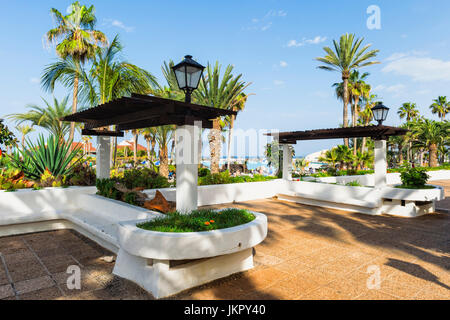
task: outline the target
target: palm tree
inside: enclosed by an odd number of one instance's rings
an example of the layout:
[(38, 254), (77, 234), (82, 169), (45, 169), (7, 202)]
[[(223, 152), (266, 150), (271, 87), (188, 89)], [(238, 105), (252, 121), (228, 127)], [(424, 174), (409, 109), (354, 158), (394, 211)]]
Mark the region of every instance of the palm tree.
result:
[(407, 102), (408, 103), (403, 103), (403, 105), (398, 109), (397, 114), (399, 115), (400, 119), (406, 118), (407, 123), (408, 122), (411, 121), (415, 119), (419, 116), (419, 112), (415, 103)]
[(84, 148), (84, 153), (88, 155), (89, 157), (90, 151), (90, 144), (89, 146), (90, 140), (93, 138), (90, 136), (83, 136), (82, 139), (83, 144)]
[(22, 136), (21, 141), (22, 149), (25, 149), (25, 141), (26, 135), (33, 131), (35, 131), (34, 130), (33, 126), (25, 125), (19, 125), (15, 128), (20, 132)]
[(154, 160), (155, 149), (156, 141), (156, 128), (154, 127), (148, 127), (150, 128), (146, 128), (142, 129), (142, 133), (147, 143), (147, 156), (148, 160), (153, 162)]
[(412, 130), (417, 136), (416, 144), (425, 148), (429, 150), (429, 167), (438, 167), (437, 157), (437, 153), (440, 145), (448, 144), (449, 140), (449, 135), (450, 125), (448, 121), (443, 122), (439, 122), (427, 119), (424, 119), (413, 124)]
[(391, 146), (395, 146), (395, 147), (397, 150), (397, 161), (398, 165), (402, 165), (403, 163), (403, 150), (405, 146), (405, 140), (404, 136), (390, 136), (388, 142)]
[[(230, 170), (231, 160), (231, 156), (232, 140), (233, 136), (234, 122), (236, 118), (236, 115), (232, 115), (226, 117), (229, 128), (228, 134), (227, 159), (227, 164), (228, 170)], [(236, 103), (232, 106), (231, 110), (234, 111), (238, 112), (238, 113), (243, 111), (248, 98), (248, 97), (253, 94), (249, 94), (241, 93), (236, 101)]]
[(168, 147), (170, 143), (174, 136), (175, 126), (171, 125), (162, 126), (156, 127), (156, 141), (158, 142), (159, 150), (159, 159), (160, 163), (159, 170), (159, 174), (167, 178), (169, 174), (168, 159)]
[(131, 129), (133, 136), (133, 152), (134, 166), (137, 166), (137, 162), (138, 162), (137, 158), (138, 146), (138, 138), (140, 133), (141, 133), (140, 129), (133, 129), (132, 131)]
[(352, 149), (345, 145), (338, 145), (336, 148), (337, 160), (340, 164), (340, 169), (343, 170), (345, 165), (347, 169), (351, 168), (349, 164), (354, 161), (353, 160)]
[(66, 122), (59, 121), (61, 118), (71, 113), (71, 108), (68, 104), (68, 96), (65, 96), (61, 102), (54, 97), (52, 106), (46, 99), (42, 99), (47, 107), (41, 107), (37, 105), (26, 105), (30, 110), (24, 113), (9, 114), (7, 117), (15, 121), (19, 124), (27, 121), (31, 122), (32, 126), (38, 126), (43, 128), (50, 132), (50, 134), (57, 136), (64, 140), (65, 135), (69, 133), (70, 125)]
[[(41, 79), (44, 89), (53, 91), (54, 87), (50, 83), (60, 80), (65, 85), (73, 88), (73, 95), (72, 114), (77, 111), (79, 79), (82, 72), (81, 65), (94, 56), (97, 46), (106, 44), (107, 40), (106, 36), (101, 32), (94, 29), (96, 21), (94, 6), (87, 7), (76, 1), (69, 7), (70, 13), (64, 16), (56, 9), (52, 7), (51, 12), (57, 24), (57, 26), (47, 32), (46, 36), (49, 42), (62, 41), (56, 45), (56, 52), (61, 59), (69, 58), (73, 62), (75, 73), (70, 76), (74, 81), (66, 82), (67, 74), (63, 72), (53, 71), (54, 67), (50, 66), (46, 68), (45, 72)], [(70, 126), (69, 141), (73, 140), (75, 128), (75, 124), (73, 121)]]
[[(149, 72), (120, 58), (123, 49), (118, 36), (115, 36), (110, 45), (104, 48), (97, 48), (91, 69), (88, 76), (82, 78), (83, 87), (86, 88), (85, 93), (85, 98), (89, 101), (91, 105), (104, 104), (112, 100), (117, 99), (123, 96), (129, 96), (133, 93), (138, 93), (145, 94), (153, 90), (158, 86), (156, 78)], [(115, 137), (114, 142), (111, 147), (114, 151), (111, 153), (112, 161), (115, 165), (117, 154), (117, 137)]]
[[(319, 66), (320, 69), (331, 71), (336, 71), (341, 73), (343, 84), (343, 126), (348, 127), (348, 107), (349, 98), (348, 81), (352, 70), (378, 63), (377, 61), (369, 61), (370, 59), (375, 57), (380, 50), (374, 50), (366, 51), (370, 48), (370, 44), (360, 48), (364, 38), (359, 38), (355, 40), (355, 34), (345, 34), (340, 37), (339, 44), (335, 39), (333, 41), (335, 52), (330, 48), (325, 46), (323, 49), (327, 54), (323, 57), (316, 58), (316, 60), (323, 63), (324, 65)], [(345, 145), (348, 146), (348, 140), (347, 137), (344, 141)]]
[[(199, 84), (198, 90), (193, 92), (193, 96), (196, 102), (204, 105), (222, 109), (231, 110), (243, 99), (239, 97), (250, 84), (241, 80), (242, 74), (235, 76), (232, 74), (233, 68), (232, 64), (227, 66), (221, 78), (221, 66), (217, 61), (213, 67), (208, 63), (206, 70), (206, 75)], [(213, 120), (213, 127), (208, 136), (210, 148), (211, 160), (211, 173), (219, 173), (219, 165), (222, 143), (222, 138), (221, 133), (226, 123), (219, 118)]]
[(326, 154), (318, 159), (318, 160), (322, 162), (325, 162), (332, 165), (333, 169), (339, 161), (339, 155), (336, 148), (332, 148), (331, 150), (328, 150), (324, 153)]
[(373, 156), (373, 152), (361, 152), (358, 150), (356, 154), (356, 155), (353, 156), (354, 167), (356, 167), (356, 170), (361, 170), (361, 168), (365, 168), (371, 166), (369, 165), (373, 164), (374, 157)]
[[(352, 125), (355, 126), (357, 125), (357, 117), (359, 113), (360, 109), (359, 104), (360, 99), (368, 98), (370, 94), (371, 86), (363, 81), (370, 73), (363, 73), (361, 76), (358, 70), (353, 70), (351, 74), (349, 79), (350, 95), (350, 101), (353, 101), (352, 108)], [(353, 155), (356, 156), (357, 154), (357, 138), (353, 138)]]
[(430, 107), (431, 110), (433, 114), (438, 114), (438, 116), (443, 122), (445, 119), (446, 114), (450, 112), (450, 101), (447, 101), (447, 97), (445, 96), (439, 96), (438, 98), (433, 100), (434, 102)]
[[(376, 104), (377, 95), (372, 94), (370, 95), (369, 95), (364, 98), (365, 106), (364, 110), (360, 111), (359, 113), (359, 117), (362, 122), (363, 126), (368, 126), (372, 120), (373, 118), (373, 114), (372, 109)], [(366, 145), (367, 137), (363, 137), (362, 140), (361, 151), (363, 154), (366, 150)]]

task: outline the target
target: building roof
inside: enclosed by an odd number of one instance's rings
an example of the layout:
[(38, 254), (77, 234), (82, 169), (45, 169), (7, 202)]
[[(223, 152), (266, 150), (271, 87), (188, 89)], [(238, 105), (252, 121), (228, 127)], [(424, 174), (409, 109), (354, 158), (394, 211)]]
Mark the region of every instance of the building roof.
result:
[[(131, 97), (123, 97), (98, 106), (83, 110), (73, 114), (63, 117), (61, 121), (81, 122), (86, 125), (81, 134), (113, 136), (123, 136), (123, 131), (128, 130), (165, 125), (177, 125), (194, 124), (195, 121), (202, 121), (202, 128), (212, 128), (212, 119), (229, 115), (236, 115), (238, 112), (167, 99), (138, 94), (132, 94)], [(98, 129), (116, 124), (116, 131), (109, 131), (106, 129)]]
[(278, 137), (280, 143), (289, 144), (294, 144), (299, 140), (309, 140), (332, 139), (346, 138), (369, 137), (376, 139), (383, 139), (391, 136), (404, 135), (409, 131), (406, 129), (381, 125), (376, 126), (354, 127), (321, 129), (302, 131), (283, 132), (267, 133), (268, 136)]
[(82, 142), (72, 142), (72, 150), (79, 147), (82, 150), (86, 152), (92, 153), (96, 152), (96, 149), (91, 142), (86, 143)]

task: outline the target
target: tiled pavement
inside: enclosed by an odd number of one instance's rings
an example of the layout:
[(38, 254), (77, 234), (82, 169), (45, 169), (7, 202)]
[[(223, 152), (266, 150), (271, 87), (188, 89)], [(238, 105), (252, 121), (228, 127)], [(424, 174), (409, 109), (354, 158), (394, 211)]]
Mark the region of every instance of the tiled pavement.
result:
[[(450, 299), (450, 213), (443, 212), (412, 219), (381, 216), (371, 216), (268, 199), (235, 204), (231, 205), (265, 213), (269, 221), (269, 231), (267, 239), (255, 248), (255, 269), (232, 276), (179, 294), (170, 299)], [(111, 275), (113, 264), (100, 260), (102, 256), (111, 254), (84, 237), (73, 231), (55, 231), (11, 237), (0, 238), (0, 299), (151, 299), (141, 289), (129, 282)], [(80, 264), (82, 272), (82, 291), (66, 289), (66, 267), (72, 264)], [(369, 289), (367, 284), (373, 284), (376, 277), (379, 269), (379, 289)], [(450, 181), (434, 182), (446, 186), (446, 197), (450, 196)], [(436, 206), (442, 209), (448, 209), (448, 198)]]
[[(102, 248), (77, 232), (69, 230), (60, 230), (58, 231), (46, 232), (0, 238), (0, 299), (147, 299), (152, 297), (135, 285), (111, 274), (114, 263), (105, 262), (102, 258), (114, 255)], [(68, 290), (67, 281), (74, 283), (68, 278), (72, 275), (66, 272), (71, 265), (79, 267), (81, 272), (81, 289)]]

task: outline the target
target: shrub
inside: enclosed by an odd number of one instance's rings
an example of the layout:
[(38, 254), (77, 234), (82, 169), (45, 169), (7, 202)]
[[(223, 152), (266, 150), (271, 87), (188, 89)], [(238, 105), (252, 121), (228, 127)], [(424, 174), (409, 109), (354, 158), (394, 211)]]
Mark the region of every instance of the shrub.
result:
[(156, 172), (148, 168), (144, 168), (142, 169), (137, 169), (125, 170), (123, 177), (117, 181), (122, 183), (129, 189), (140, 188), (149, 189), (164, 188), (169, 187), (168, 179), (160, 175)]
[(69, 185), (82, 186), (91, 186), (95, 185), (96, 179), (96, 173), (94, 169), (88, 165), (79, 163), (79, 164), (74, 167), (71, 174), (68, 176), (67, 180)]
[(114, 187), (117, 182), (115, 179), (97, 179), (96, 181), (97, 193), (99, 195), (113, 199), (117, 200), (121, 199), (123, 194)]
[(427, 182), (429, 178), (429, 176), (426, 172), (426, 168), (416, 168), (410, 167), (409, 166), (403, 168), (400, 174), (402, 183), (402, 185), (406, 187), (417, 188), (424, 187)]
[(200, 177), (204, 177), (210, 174), (211, 174), (210, 170), (207, 168), (202, 167), (198, 169), (198, 176)]
[(345, 184), (347, 186), (354, 186), (361, 187), (362, 185), (356, 180), (352, 181), (351, 181)]

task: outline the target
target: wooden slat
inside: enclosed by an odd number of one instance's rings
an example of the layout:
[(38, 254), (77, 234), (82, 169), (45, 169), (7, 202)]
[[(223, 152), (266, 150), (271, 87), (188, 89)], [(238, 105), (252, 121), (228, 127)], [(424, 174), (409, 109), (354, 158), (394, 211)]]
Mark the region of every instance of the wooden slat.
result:
[(106, 136), (119, 137), (123, 137), (124, 135), (124, 133), (120, 131), (99, 130), (98, 130), (82, 129), (81, 133), (82, 135), (97, 136)]

